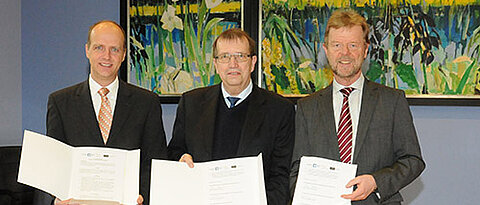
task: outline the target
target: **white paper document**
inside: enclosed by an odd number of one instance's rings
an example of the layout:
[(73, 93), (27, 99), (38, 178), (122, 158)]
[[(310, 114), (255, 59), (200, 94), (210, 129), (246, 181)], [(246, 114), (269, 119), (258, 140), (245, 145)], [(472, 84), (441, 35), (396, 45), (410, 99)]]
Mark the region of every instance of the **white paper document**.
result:
[(21, 157), (18, 176), (18, 182), (43, 190), (53, 195), (62, 200), (72, 198), (79, 201), (87, 201), (91, 204), (136, 204), (139, 193), (139, 177), (140, 149), (130, 151), (110, 148), (92, 147), (72, 147), (52, 138), (26, 130), (24, 134)]
[(350, 205), (352, 201), (340, 197), (342, 194), (351, 194), (354, 188), (345, 188), (346, 184), (356, 176), (357, 165), (349, 164), (323, 158), (315, 157), (309, 157), (303, 156), (301, 159), (295, 191), (292, 205), (315, 205), (319, 204), (338, 205)]
[(225, 204), (232, 205), (265, 205), (267, 204), (264, 180), (262, 159), (261, 154), (256, 157), (247, 157), (205, 162), (195, 163), (193, 168), (189, 168), (186, 163), (180, 162), (161, 160), (152, 160), (152, 169), (150, 195), (150, 205), (157, 205), (169, 204), (176, 205), (221, 205)]

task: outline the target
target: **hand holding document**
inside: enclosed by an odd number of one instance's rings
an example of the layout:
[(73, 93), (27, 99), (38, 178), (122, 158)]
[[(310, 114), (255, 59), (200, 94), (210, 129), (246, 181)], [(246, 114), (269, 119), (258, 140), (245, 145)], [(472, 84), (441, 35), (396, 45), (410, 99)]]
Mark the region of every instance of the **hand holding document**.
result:
[(248, 157), (222, 160), (207, 162), (196, 162), (193, 168), (188, 167), (187, 163), (181, 162), (158, 160), (152, 160), (152, 166), (150, 204), (155, 205), (165, 204), (186, 205), (228, 204), (231, 205), (267, 205), (264, 181), (262, 159), (261, 154), (257, 157)]
[(357, 165), (348, 164), (332, 160), (316, 157), (307, 157), (305, 156), (301, 158), (297, 181), (292, 205), (314, 205), (318, 204), (341, 205), (350, 205), (351, 201), (340, 197), (343, 194), (347, 194), (352, 193), (353, 188), (347, 188), (345, 187), (348, 182), (355, 177)]
[(73, 198), (76, 200), (93, 204), (137, 204), (137, 199), (139, 195), (139, 172), (140, 150), (134, 150), (130, 151), (110, 148), (88, 147), (72, 147), (54, 139), (46, 136), (29, 131), (25, 131), (24, 136), (18, 178), (18, 182), (32, 186), (47, 192), (62, 200)]

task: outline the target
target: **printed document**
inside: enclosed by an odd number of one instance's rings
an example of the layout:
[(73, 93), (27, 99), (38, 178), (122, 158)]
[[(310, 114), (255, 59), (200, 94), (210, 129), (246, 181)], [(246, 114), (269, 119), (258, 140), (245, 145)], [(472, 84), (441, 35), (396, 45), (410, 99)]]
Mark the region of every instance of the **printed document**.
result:
[(314, 205), (318, 204), (341, 205), (350, 205), (352, 201), (340, 197), (342, 194), (351, 194), (354, 188), (345, 188), (346, 184), (356, 176), (357, 165), (342, 163), (342, 162), (316, 157), (309, 157), (303, 156), (301, 159), (295, 191), (292, 205)]
[(182, 162), (159, 160), (152, 160), (152, 166), (150, 204), (153, 205), (170, 204), (181, 205), (218, 205), (222, 204), (235, 205), (265, 205), (267, 204), (264, 180), (262, 159), (261, 154), (256, 157), (247, 157), (205, 162), (200, 162), (194, 163), (194, 168), (188, 167), (186, 163)]
[(110, 148), (92, 147), (72, 147), (52, 138), (26, 130), (24, 134), (20, 164), (18, 176), (18, 182), (43, 190), (53, 195), (62, 200), (71, 198), (91, 204), (136, 204), (139, 193), (139, 177), (140, 149), (130, 151)]

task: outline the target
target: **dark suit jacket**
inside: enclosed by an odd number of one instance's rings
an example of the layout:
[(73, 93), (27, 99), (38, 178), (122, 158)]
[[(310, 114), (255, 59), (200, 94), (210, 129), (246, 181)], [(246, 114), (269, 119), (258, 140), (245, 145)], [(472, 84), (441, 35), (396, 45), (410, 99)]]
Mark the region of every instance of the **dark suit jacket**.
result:
[[(351, 204), (380, 204), (395, 203), (399, 204), (402, 200), (399, 190), (407, 185), (420, 175), (426, 165), (422, 159), (420, 148), (408, 104), (403, 91), (397, 90), (365, 80), (363, 91), (361, 108), (353, 158), (353, 163), (358, 164), (357, 175), (370, 174), (374, 176), (377, 186), (377, 190), (381, 197), (380, 200), (373, 192), (367, 199)], [(326, 88), (298, 101), (296, 120), (296, 135), (294, 152), (292, 160), (291, 184), (293, 190), (298, 171), (300, 156), (317, 156), (340, 161), (339, 151), (332, 102), (332, 84)]]
[(166, 140), (162, 120), (161, 105), (158, 96), (151, 92), (126, 83), (120, 80), (117, 99), (111, 129), (106, 145), (104, 144), (98, 124), (90, 94), (88, 80), (78, 84), (55, 92), (50, 95), (48, 100), (47, 123), (47, 135), (52, 137), (72, 146), (89, 146), (117, 148), (130, 150), (135, 149), (141, 149), (140, 180), (140, 192), (146, 201), (148, 201), (150, 182), (150, 168), (152, 159), (166, 159)]
[[(288, 191), (290, 163), (294, 140), (294, 105), (286, 99), (254, 86), (249, 98), (249, 104), (245, 122), (241, 134), (239, 145), (237, 152), (237, 157), (250, 156), (255, 156), (262, 152), (263, 157), (264, 173), (268, 203), (274, 205), (283, 205), (287, 203), (289, 196)], [(197, 89), (183, 94), (178, 106), (172, 139), (168, 147), (169, 157), (174, 160), (178, 160), (184, 153), (188, 153), (192, 155), (194, 161), (199, 162), (212, 160), (212, 145), (214, 136), (216, 112), (219, 104), (225, 102), (219, 101), (221, 93), (220, 85), (215, 85), (210, 87)]]

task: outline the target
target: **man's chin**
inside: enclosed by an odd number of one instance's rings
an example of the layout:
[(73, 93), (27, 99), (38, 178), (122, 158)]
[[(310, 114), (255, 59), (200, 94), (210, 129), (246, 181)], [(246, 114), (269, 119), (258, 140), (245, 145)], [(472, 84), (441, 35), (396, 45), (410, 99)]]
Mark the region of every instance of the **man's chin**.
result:
[(230, 84), (237, 84), (237, 85), (242, 83), (242, 81), (241, 76), (228, 76), (225, 81), (229, 83)]
[(240, 86), (240, 87), (244, 85), (246, 83), (244, 82), (243, 82), (239, 79), (229, 79), (224, 81), (222, 81), (226, 84), (231, 87), (236, 87)]
[[(356, 68), (351, 68), (351, 67), (349, 68), (343, 68), (332, 70), (334, 73), (336, 75), (343, 78), (350, 78), (356, 76), (361, 69), (355, 70), (354, 69)], [(352, 71), (353, 70), (355, 71)]]

